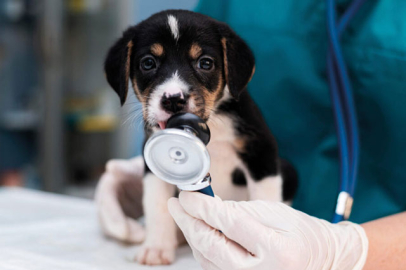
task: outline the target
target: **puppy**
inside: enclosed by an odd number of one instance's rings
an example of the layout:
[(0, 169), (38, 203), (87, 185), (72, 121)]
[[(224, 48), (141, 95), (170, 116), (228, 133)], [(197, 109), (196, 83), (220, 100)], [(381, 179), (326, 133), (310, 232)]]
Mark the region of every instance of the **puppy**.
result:
[[(135, 26), (128, 28), (109, 51), (105, 63), (105, 71), (108, 82), (117, 93), (123, 105), (125, 101), (130, 80), (136, 96), (142, 104), (146, 139), (154, 132), (165, 128), (168, 117), (180, 112), (190, 112), (202, 118), (209, 125), (211, 132), (211, 140), (207, 147), (211, 157), (211, 165), (210, 172), (213, 180), (212, 184), (214, 192), (224, 200), (251, 200), (290, 201), (295, 193), (297, 182), (295, 171), (289, 164), (278, 157), (277, 145), (260, 112), (245, 88), (255, 72), (254, 56), (245, 42), (225, 24), (203, 15), (183, 10), (168, 10), (156, 14)], [(177, 244), (177, 228), (167, 209), (167, 200), (176, 194), (176, 187), (159, 179), (146, 167), (145, 171), (143, 203), (147, 235), (137, 259), (141, 264), (156, 265), (173, 263)]]

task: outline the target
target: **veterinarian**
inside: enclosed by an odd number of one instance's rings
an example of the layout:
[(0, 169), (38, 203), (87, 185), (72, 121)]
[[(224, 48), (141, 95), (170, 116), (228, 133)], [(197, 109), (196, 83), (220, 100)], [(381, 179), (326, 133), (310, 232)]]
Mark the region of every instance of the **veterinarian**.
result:
[[(262, 110), (278, 141), (281, 155), (290, 158), (299, 171), (301, 183), (299, 193), (293, 206), (311, 215), (305, 214), (278, 203), (254, 202), (223, 202), (219, 199), (211, 200), (202, 195), (182, 192), (178, 199), (171, 199), (169, 203), (170, 211), (187, 238), (194, 252), (195, 258), (207, 269), (406, 269), (406, 212), (406, 203), (405, 160), (406, 112), (403, 105), (406, 100), (405, 84), (406, 58), (406, 21), (402, 14), (406, 14), (406, 3), (402, 1), (366, 1), (343, 36), (342, 43), (353, 86), (359, 121), (361, 148), (358, 182), (351, 221), (333, 224), (311, 216), (322, 217), (330, 221), (337, 187), (338, 170), (337, 147), (334, 130), (334, 123), (325, 69), (327, 36), (324, 1), (224, 1), (202, 0), (198, 11), (226, 22), (249, 43), (256, 55), (257, 71), (249, 88)], [(338, 12), (345, 10), (351, 1), (338, 1)], [(216, 231), (212, 227), (222, 230), (225, 236)]]
[[(325, 1), (310, 0), (304, 1), (287, 0), (283, 1), (238, 1), (201, 0), (197, 10), (227, 23), (253, 48), (256, 60), (256, 72), (249, 86), (251, 94), (261, 109), (278, 142), (280, 155), (290, 160), (299, 171), (300, 187), (292, 208), (283, 204), (259, 201), (243, 202), (228, 202), (191, 192), (181, 192), (178, 200), (174, 198), (168, 202), (169, 210), (190, 244), (194, 255), (204, 269), (406, 269), (406, 180), (406, 150), (406, 90), (406, 19), (406, 4), (403, 0), (383, 1), (367, 0), (342, 36), (341, 42), (351, 81), (357, 110), (361, 144), (357, 186), (350, 221), (334, 224), (330, 223), (335, 206), (340, 173), (337, 140), (326, 72), (327, 39)], [(138, 158), (108, 169), (114, 190), (123, 190), (129, 178), (141, 180), (140, 169), (142, 160)], [(111, 235), (122, 240), (137, 241), (143, 237), (139, 225), (120, 213), (111, 226), (129, 226), (134, 233), (127, 235)], [(346, 9), (351, 1), (345, 0), (337, 2), (338, 14)], [(122, 192), (109, 192), (110, 199), (115, 202)]]

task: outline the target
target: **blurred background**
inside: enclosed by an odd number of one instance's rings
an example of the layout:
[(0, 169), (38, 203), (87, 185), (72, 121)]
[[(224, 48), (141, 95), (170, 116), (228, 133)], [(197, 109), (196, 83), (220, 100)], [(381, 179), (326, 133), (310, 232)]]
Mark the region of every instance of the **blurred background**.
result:
[(135, 122), (131, 108), (136, 99), (133, 95), (127, 99), (128, 105), (120, 107), (118, 98), (108, 85), (103, 72), (103, 63), (108, 49), (127, 27), (140, 21), (161, 10), (172, 8), (192, 9), (197, 5), (198, 0), (7, 0), (0, 0), (0, 186), (19, 186), (89, 198), (93, 196), (95, 186), (107, 160), (114, 158), (129, 158), (140, 154), (143, 134), (142, 123)]

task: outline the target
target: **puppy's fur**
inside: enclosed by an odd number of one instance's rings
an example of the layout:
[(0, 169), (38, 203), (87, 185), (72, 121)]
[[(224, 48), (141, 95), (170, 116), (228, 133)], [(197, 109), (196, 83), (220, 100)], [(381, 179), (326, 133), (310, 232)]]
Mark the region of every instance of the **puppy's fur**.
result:
[[(138, 100), (142, 102), (146, 139), (155, 131), (165, 127), (167, 119), (176, 112), (192, 112), (208, 122), (212, 136), (208, 148), (212, 161), (210, 171), (213, 180), (212, 184), (215, 193), (225, 200), (254, 200), (287, 201), (291, 200), (296, 189), (297, 183), (295, 171), (288, 163), (279, 159), (275, 140), (246, 88), (255, 71), (254, 57), (247, 44), (225, 24), (200, 14), (181, 10), (168, 10), (154, 15), (135, 26), (129, 28), (110, 50), (105, 63), (105, 70), (108, 82), (119, 96), (122, 104), (125, 102), (130, 81)], [(176, 193), (175, 187), (160, 180), (146, 168), (144, 180), (144, 210), (146, 221), (147, 237), (137, 258), (140, 263), (153, 265), (171, 263), (174, 259), (175, 249), (178, 244), (176, 236), (176, 226), (167, 210), (166, 201)]]

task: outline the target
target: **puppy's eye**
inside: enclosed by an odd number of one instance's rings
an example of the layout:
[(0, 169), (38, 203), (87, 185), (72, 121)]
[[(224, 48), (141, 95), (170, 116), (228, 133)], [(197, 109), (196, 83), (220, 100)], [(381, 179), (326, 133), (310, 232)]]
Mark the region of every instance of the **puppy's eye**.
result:
[(204, 57), (200, 59), (197, 66), (198, 66), (199, 69), (207, 70), (211, 70), (213, 67), (214, 63), (212, 59), (205, 57)]
[(155, 60), (151, 57), (146, 57), (148, 58), (144, 58), (141, 62), (141, 68), (146, 71), (152, 70), (152, 69), (156, 68), (156, 64)]

